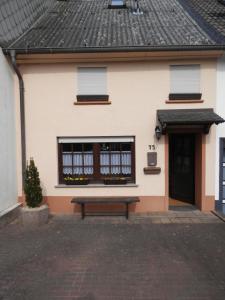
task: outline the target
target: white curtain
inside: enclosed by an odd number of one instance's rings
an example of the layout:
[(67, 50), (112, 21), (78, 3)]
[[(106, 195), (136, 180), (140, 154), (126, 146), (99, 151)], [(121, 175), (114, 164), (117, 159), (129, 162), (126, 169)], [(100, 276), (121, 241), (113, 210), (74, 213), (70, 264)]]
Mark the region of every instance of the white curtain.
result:
[(72, 167), (64, 167), (67, 166), (72, 166), (72, 156), (71, 152), (63, 152), (63, 174), (72, 175), (73, 171), (72, 173)]
[[(114, 174), (122, 174), (127, 175), (131, 174), (131, 152), (129, 151), (111, 151), (111, 173), (110, 170), (110, 166), (109, 168), (110, 162), (110, 152), (108, 151), (102, 151), (100, 154), (100, 162), (101, 168), (100, 170), (101, 174), (105, 175)], [(120, 162), (122, 166), (121, 168), (120, 166)]]
[(100, 163), (101, 167), (103, 164), (104, 166), (100, 168), (100, 173), (104, 175), (106, 175), (110, 173), (110, 168), (108, 167), (110, 163), (110, 156), (108, 150), (107, 152), (105, 151), (103, 152), (101, 152), (100, 155)]
[[(120, 171), (120, 152), (118, 151), (112, 151), (111, 154), (111, 165), (114, 165), (111, 168), (111, 174), (118, 174), (122, 173)], [(119, 166), (116, 166), (117, 165)]]
[(131, 152), (122, 152), (121, 156), (122, 164), (122, 174), (128, 175), (131, 174)]
[(91, 151), (89, 152), (85, 152), (84, 155), (84, 173), (85, 175), (92, 174), (93, 174), (94, 169), (93, 168), (93, 152)]
[[(63, 173), (66, 174), (70, 175), (74, 174), (75, 175), (79, 175), (86, 174), (84, 175), (93, 174), (93, 152), (91, 151), (89, 152), (84, 152), (84, 154), (81, 153), (83, 152), (74, 152), (73, 154), (70, 152), (63, 152)], [(72, 167), (72, 165), (74, 166), (76, 167)], [(73, 162), (72, 160), (73, 157)]]

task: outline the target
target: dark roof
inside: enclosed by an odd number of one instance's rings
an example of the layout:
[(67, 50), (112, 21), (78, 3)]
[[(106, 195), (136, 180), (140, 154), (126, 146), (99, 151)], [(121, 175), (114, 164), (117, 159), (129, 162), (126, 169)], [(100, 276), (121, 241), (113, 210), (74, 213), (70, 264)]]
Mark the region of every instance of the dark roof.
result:
[(158, 110), (157, 113), (158, 119), (162, 126), (163, 127), (164, 127), (168, 125), (195, 125), (214, 124), (212, 123), (218, 124), (224, 122), (225, 122), (225, 120), (219, 116), (215, 113), (214, 113), (213, 109), (176, 109), (174, 110)]
[(178, 0), (181, 4), (204, 30), (209, 34), (211, 38), (217, 42), (221, 43), (221, 40), (225, 45), (225, 0)]
[(138, 48), (145, 47), (150, 50), (157, 48), (164, 49), (173, 48), (205, 47), (218, 46), (219, 43), (215, 41), (208, 33), (204, 31), (177, 0), (139, 0), (140, 5), (143, 15), (134, 15), (133, 13), (135, 0), (127, 0), (127, 9), (108, 9), (109, 0), (69, 0), (67, 1), (56, 1), (53, 7), (25, 34), (19, 39), (6, 48), (19, 49), (23, 52), (28, 51), (39, 52), (40, 48), (43, 51), (55, 51), (74, 50), (94, 49), (96, 50), (113, 48), (122, 49), (126, 47), (139, 49)]
[(14, 41), (30, 28), (39, 17), (42, 16), (45, 11), (55, 0), (1, 0), (0, 9), (0, 45), (5, 47)]

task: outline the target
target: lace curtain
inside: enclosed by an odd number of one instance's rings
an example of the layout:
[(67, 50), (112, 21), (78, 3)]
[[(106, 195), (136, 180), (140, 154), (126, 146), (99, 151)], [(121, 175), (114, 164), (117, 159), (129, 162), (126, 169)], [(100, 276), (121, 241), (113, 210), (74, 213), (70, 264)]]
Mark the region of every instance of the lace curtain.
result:
[[(85, 175), (89, 175), (93, 174), (94, 169), (93, 168), (93, 151), (89, 151), (91, 152), (85, 152), (83, 155), (82, 152), (75, 152), (72, 154), (71, 152), (65, 153), (67, 152), (63, 152), (63, 173), (65, 174), (72, 175), (72, 174), (76, 175), (80, 175), (84, 174)], [(74, 167), (71, 166), (73, 165)]]
[[(131, 173), (131, 151), (111, 151), (111, 153), (108, 151), (100, 151), (100, 173), (103, 175), (117, 174), (130, 175)], [(82, 174), (86, 175), (90, 175), (94, 173), (93, 162), (93, 150), (88, 152), (74, 152), (73, 154), (70, 152), (63, 152), (63, 173), (69, 175), (82, 175)], [(110, 169), (110, 164), (111, 166), (111, 172)]]
[[(101, 167), (100, 170), (101, 174), (105, 175), (114, 174), (122, 174), (127, 175), (131, 174), (131, 152), (125, 151), (119, 152), (121, 151), (111, 151), (111, 156), (109, 151), (104, 151), (100, 152), (100, 163)], [(111, 173), (110, 170), (110, 156), (111, 158)]]

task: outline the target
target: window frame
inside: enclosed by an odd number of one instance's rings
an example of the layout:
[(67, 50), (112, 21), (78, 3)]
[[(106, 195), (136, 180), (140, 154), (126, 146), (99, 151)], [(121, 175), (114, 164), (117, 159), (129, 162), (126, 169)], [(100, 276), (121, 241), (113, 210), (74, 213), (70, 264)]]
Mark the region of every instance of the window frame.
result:
[[(105, 143), (103, 142), (96, 142), (93, 140), (94, 141), (90, 144), (93, 144), (93, 175), (85, 174), (80, 175), (80, 173), (77, 177), (78, 177), (86, 178), (90, 180), (90, 184), (100, 183), (104, 184), (104, 179), (111, 178), (116, 178), (121, 177), (126, 178), (127, 182), (128, 183), (132, 183), (133, 185), (136, 181), (136, 176), (135, 153), (135, 138), (136, 137), (132, 136), (133, 140), (132, 142), (123, 141), (117, 142), (110, 142), (110, 144), (116, 143), (117, 144), (131, 144), (131, 165), (130, 163), (131, 172), (130, 176), (126, 176), (126, 174), (101, 174), (100, 169), (104, 166), (100, 164), (100, 144)], [(60, 143), (58, 138), (57, 137), (58, 151), (58, 183), (61, 184), (65, 184), (65, 176), (63, 173), (63, 144), (65, 143)], [(119, 165), (112, 165), (110, 161), (110, 168), (113, 166), (115, 167), (118, 166), (122, 169), (122, 164)], [(79, 142), (76, 144), (88, 144), (88, 142)], [(67, 143), (70, 145), (75, 143), (70, 142), (72, 143)], [(75, 177), (77, 176), (72, 175), (73, 178), (77, 178)], [(64, 139), (72, 139), (68, 137)], [(72, 169), (75, 165), (71, 165)]]
[(112, 3), (115, 1), (113, 0), (109, 0), (110, 2), (110, 4), (108, 6), (109, 9), (123, 9), (127, 7), (126, 4), (126, 0), (121, 0), (122, 4), (116, 4)]
[[(83, 104), (88, 102), (93, 103), (99, 102), (100, 103), (109, 102), (109, 96), (107, 93), (107, 71), (108, 71), (106, 66), (79, 66), (77, 69), (77, 96), (76, 94), (77, 103)], [(84, 83), (82, 88), (82, 80), (85, 80), (84, 78), (82, 79), (82, 74), (81, 70), (85, 71), (84, 70), (84, 69), (89, 70), (93, 69), (91, 70), (97, 69), (95, 70), (101, 69), (105, 71), (101, 73), (104, 78), (104, 90), (106, 90), (102, 93), (98, 93), (98, 90), (92, 92), (94, 93), (89, 93), (88, 90), (91, 87), (86, 86), (87, 90), (88, 91), (82, 92), (80, 90), (85, 89), (85, 85)], [(92, 75), (90, 71), (89, 75), (87, 71), (87, 76), (93, 76), (94, 74), (93, 72)], [(83, 72), (83, 77), (85, 77), (84, 73)], [(96, 75), (97, 77), (97, 73), (96, 71)]]
[[(201, 64), (173, 64), (169, 66), (170, 70), (170, 85), (169, 102), (182, 102), (180, 103), (187, 101), (197, 101), (197, 102), (201, 101), (202, 97), (201, 88)], [(173, 73), (172, 68), (174, 67), (179, 67), (183, 68), (188, 67), (198, 67), (197, 70), (199, 73), (199, 80), (198, 85), (199, 83), (199, 89), (198, 91), (182, 92), (174, 92), (172, 91), (173, 85), (173, 77), (172, 79)], [(182, 79), (185, 80), (185, 79), (186, 78)]]

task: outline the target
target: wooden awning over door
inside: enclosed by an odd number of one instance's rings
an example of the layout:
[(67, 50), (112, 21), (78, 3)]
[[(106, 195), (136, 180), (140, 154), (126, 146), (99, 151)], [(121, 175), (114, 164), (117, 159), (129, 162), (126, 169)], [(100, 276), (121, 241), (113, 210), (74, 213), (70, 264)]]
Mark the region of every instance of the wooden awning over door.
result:
[(157, 110), (157, 117), (160, 124), (162, 128), (162, 133), (165, 134), (173, 128), (187, 128), (196, 127), (201, 129), (207, 135), (212, 124), (216, 124), (217, 125), (221, 123), (225, 122), (225, 120), (215, 113), (211, 107), (206, 109), (189, 109), (161, 110)]

